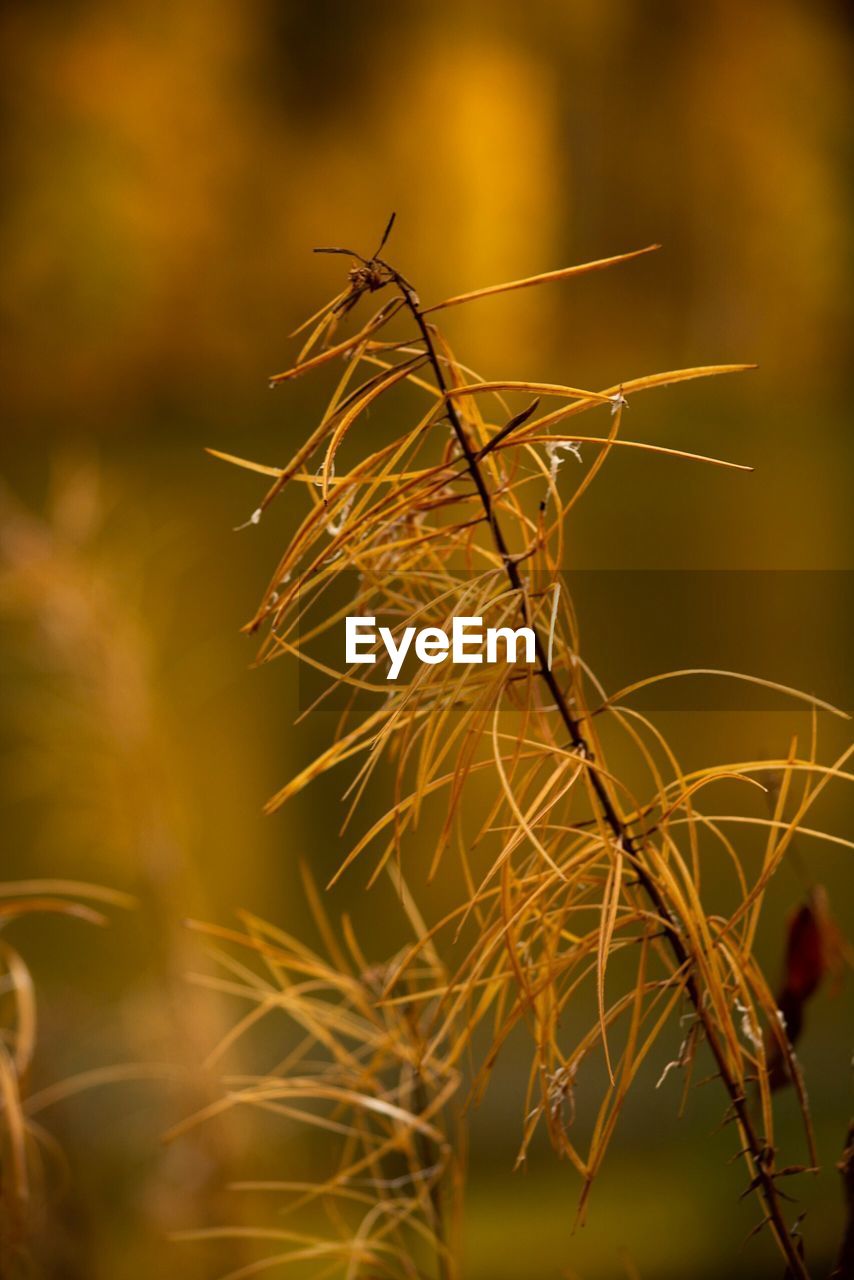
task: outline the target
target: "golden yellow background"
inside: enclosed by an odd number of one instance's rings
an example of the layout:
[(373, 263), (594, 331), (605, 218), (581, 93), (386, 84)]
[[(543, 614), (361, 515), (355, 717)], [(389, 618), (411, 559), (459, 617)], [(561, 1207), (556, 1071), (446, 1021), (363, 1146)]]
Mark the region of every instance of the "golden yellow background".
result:
[[(302, 1176), (315, 1156), (284, 1129), (229, 1120), (164, 1149), (159, 1135), (209, 1096), (195, 1069), (235, 1011), (186, 979), (211, 967), (185, 916), (228, 922), (241, 904), (296, 930), (304, 927), (296, 860), (304, 855), (324, 881), (339, 857), (336, 777), (270, 819), (261, 804), (331, 731), (323, 717), (294, 733), (295, 673), (283, 662), (251, 672), (252, 642), (239, 635), (293, 522), (289, 502), (273, 508), (259, 527), (233, 532), (258, 503), (259, 484), (203, 455), (205, 444), (275, 465), (290, 455), (320, 409), (322, 391), (308, 379), (271, 396), (266, 377), (291, 363), (290, 330), (339, 286), (341, 261), (312, 257), (312, 245), (345, 242), (370, 250), (392, 209), (399, 215), (390, 253), (427, 299), (661, 241), (661, 253), (569, 285), (500, 297), (453, 314), (448, 323), (460, 355), (486, 376), (545, 378), (592, 386), (680, 365), (755, 359), (757, 373), (663, 392), (633, 404), (627, 427), (635, 437), (753, 463), (750, 477), (629, 454), (613, 461), (582, 507), (569, 537), (573, 556), (585, 567), (847, 568), (850, 507), (849, 263), (850, 25), (843, 4), (572, 0), (401, 3), (76, 0), (3, 6), (2, 419), (0, 534), (4, 877), (72, 876), (131, 890), (142, 904), (101, 932), (68, 920), (21, 921), (13, 933), (39, 984), (40, 1043), (33, 1089), (99, 1066), (152, 1063), (152, 1078), (92, 1087), (39, 1116), (64, 1147), (69, 1171), (40, 1242), (47, 1274), (70, 1280), (215, 1277), (252, 1249), (176, 1244), (167, 1235), (182, 1227), (276, 1215), (225, 1190), (235, 1176)], [(519, 1064), (511, 1054), (474, 1122), (466, 1259), (470, 1280), (547, 1277), (779, 1275), (770, 1243), (742, 1245), (759, 1209), (736, 1198), (743, 1188), (713, 1090), (701, 1089), (677, 1121), (677, 1090), (638, 1085), (582, 1230), (572, 1235), (576, 1180), (541, 1151), (525, 1177), (510, 1173), (522, 1122)], [(835, 1171), (850, 1107), (849, 992), (816, 997), (801, 1048), (826, 1172), (804, 1187), (812, 1258), (831, 1257), (843, 1220)], [(785, 750), (805, 716), (778, 711), (660, 718), (689, 759)], [(850, 854), (811, 844), (770, 895), (761, 952), (776, 975), (786, 914), (813, 876), (828, 885), (836, 914), (852, 928)], [(332, 909), (354, 905), (377, 960), (399, 937), (393, 900), (379, 890), (362, 902), (365, 869), (357, 867), (333, 897)], [(822, 812), (830, 829), (846, 834), (843, 796)], [(783, 1130), (801, 1160), (792, 1105), (783, 1098)], [(842, 608), (814, 627), (842, 629)]]

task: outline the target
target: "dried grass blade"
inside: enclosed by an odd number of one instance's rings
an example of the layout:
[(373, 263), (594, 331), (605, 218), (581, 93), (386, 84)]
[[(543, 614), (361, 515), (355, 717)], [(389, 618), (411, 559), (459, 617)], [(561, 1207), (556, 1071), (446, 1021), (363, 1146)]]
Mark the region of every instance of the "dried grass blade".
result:
[(608, 1045), (605, 1006), (605, 973), (616, 921), (621, 888), (624, 857), (622, 848), (617, 846), (614, 858), (609, 870), (603, 897), (597, 951), (597, 995), (600, 1025), (604, 1055), (611, 1084), (614, 1085), (615, 1081)]
[(452, 297), (423, 309), (422, 314), (430, 314), (437, 311), (502, 293), (543, 284), (557, 282), (624, 263), (657, 250), (662, 246), (655, 244), (638, 250), (512, 281), (490, 286)]
[(317, 355), (281, 373), (272, 375), (269, 380), (272, 386), (283, 382), (292, 380), (332, 360), (352, 352), (368, 339), (372, 333), (378, 331), (399, 310), (403, 303), (396, 299), (380, 309), (359, 332), (338, 344), (328, 348)]

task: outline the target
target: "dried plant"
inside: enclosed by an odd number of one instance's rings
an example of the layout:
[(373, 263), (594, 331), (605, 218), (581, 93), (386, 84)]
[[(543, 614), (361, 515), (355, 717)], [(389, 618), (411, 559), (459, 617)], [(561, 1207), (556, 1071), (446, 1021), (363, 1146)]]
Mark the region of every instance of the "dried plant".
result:
[[(107, 874), (106, 861), (140, 896), (57, 877), (0, 884), (0, 928), (24, 913), (47, 910), (102, 921), (86, 902), (139, 907), (152, 926), (145, 933), (139, 978), (122, 999), (123, 1016), (109, 1022), (109, 1057), (73, 1075), (54, 1070), (54, 1079), (33, 1094), (28, 1078), (35, 1033), (33, 992), (23, 960), (0, 941), (3, 993), (0, 1051), (3, 1225), (0, 1229), (0, 1276), (5, 1280), (3, 1243), (19, 1240), (29, 1273), (63, 1267), (72, 1252), (85, 1270), (89, 1263), (89, 1243), (70, 1179), (63, 1188), (63, 1221), (54, 1213), (50, 1231), (38, 1230), (45, 1216), (34, 1157), (48, 1140), (49, 1109), (90, 1091), (141, 1080), (176, 1081), (208, 1092), (196, 1069), (204, 1048), (228, 1026), (214, 1000), (196, 1002), (190, 1012), (181, 1006), (190, 945), (177, 906), (195, 892), (170, 736), (154, 660), (128, 581), (140, 583), (145, 567), (135, 550), (110, 554), (104, 534), (119, 482), (90, 462), (67, 460), (57, 467), (44, 513), (36, 515), (0, 482), (0, 617), (19, 641), (21, 680), (8, 680), (3, 692), (13, 713), (17, 756), (7, 774), (11, 795), (38, 798), (39, 832), (46, 832), (51, 864), (86, 868), (85, 880)], [(157, 1196), (155, 1176), (150, 1174), (137, 1203), (150, 1237), (161, 1238), (173, 1207)], [(232, 1138), (224, 1131), (204, 1136), (199, 1159), (211, 1177), (232, 1159)], [(87, 1166), (75, 1142), (86, 1113), (68, 1114), (66, 1148), (78, 1171)], [(60, 1045), (42, 1040), (41, 1057), (50, 1063)], [(200, 1179), (192, 1190), (199, 1206), (207, 1202), (207, 1186)]]
[[(5, 938), (0, 938), (0, 1137), (0, 1275), (9, 1277), (30, 1272), (29, 1245), (35, 1231), (43, 1228), (45, 1208), (42, 1192), (45, 1164), (55, 1162), (59, 1156), (57, 1145), (33, 1117), (39, 1101), (29, 1096), (29, 1077), (37, 1042), (37, 1011), (34, 985), (24, 958)], [(93, 902), (128, 907), (133, 903), (127, 895), (100, 887), (66, 880), (37, 880), (0, 883), (0, 929), (4, 929), (19, 917), (36, 913), (68, 916), (94, 924), (107, 924), (104, 915), (87, 903)]]
[[(847, 779), (848, 751), (827, 765), (818, 760), (818, 715), (843, 713), (795, 690), (782, 690), (812, 707), (811, 740), (776, 759), (748, 759), (686, 773), (657, 728), (631, 705), (631, 694), (657, 680), (692, 677), (680, 670), (607, 694), (582, 655), (572, 602), (560, 586), (567, 518), (615, 448), (728, 467), (738, 465), (623, 437), (624, 409), (640, 392), (750, 368), (749, 364), (687, 368), (639, 378), (598, 391), (530, 381), (485, 381), (459, 361), (434, 320), (439, 312), (501, 292), (563, 280), (630, 261), (631, 253), (422, 305), (416, 289), (384, 255), (390, 224), (375, 254), (323, 249), (352, 259), (347, 286), (302, 328), (308, 331), (295, 365), (271, 380), (274, 387), (326, 365), (345, 365), (324, 414), (285, 466), (265, 466), (219, 452), (215, 455), (273, 480), (250, 524), (289, 486), (300, 488), (308, 507), (247, 630), (262, 632), (261, 660), (295, 656), (330, 680), (317, 702), (346, 689), (347, 702), (328, 747), (270, 800), (271, 811), (333, 766), (356, 767), (347, 791), (351, 814), (382, 761), (391, 764), (393, 799), (342, 859), (335, 880), (358, 860), (371, 858), (371, 881), (386, 870), (414, 911), (403, 873), (418, 818), (445, 796), (430, 855), (431, 876), (453, 848), (468, 891), (449, 916), (418, 933), (408, 953), (389, 967), (373, 1002), (355, 942), (346, 957), (327, 925), (328, 960), (253, 919), (243, 939), (268, 965), (264, 981), (241, 972), (240, 993), (254, 1002), (244, 1028), (271, 1007), (284, 1007), (329, 1060), (308, 1077), (297, 1054), (264, 1079), (248, 1082), (229, 1098), (290, 1111), (310, 1097), (338, 1103), (328, 1124), (341, 1136), (344, 1156), (329, 1183), (296, 1194), (364, 1201), (355, 1176), (371, 1169), (373, 1196), (358, 1231), (327, 1247), (335, 1260), (346, 1254), (347, 1274), (423, 1274), (415, 1253), (382, 1244), (404, 1219), (437, 1246), (440, 1275), (457, 1274), (425, 1192), (444, 1165), (448, 1131), (435, 1123), (468, 1050), (477, 1056), (473, 1096), (485, 1089), (498, 1052), (516, 1026), (528, 1026), (532, 1052), (519, 1161), (540, 1125), (582, 1178), (581, 1214), (638, 1071), (671, 1024), (681, 1024), (682, 1048), (664, 1072), (681, 1071), (687, 1089), (697, 1057), (710, 1057), (762, 1215), (792, 1277), (809, 1275), (796, 1225), (786, 1213), (779, 1181), (802, 1168), (778, 1164), (772, 1086), (791, 1080), (801, 1103), (810, 1167), (817, 1165), (805, 1091), (783, 1015), (753, 951), (766, 890), (797, 833), (851, 844), (806, 826), (808, 812), (832, 779)], [(397, 634), (408, 625), (448, 627), (453, 615), (477, 615), (498, 625), (525, 623), (536, 635), (536, 665), (422, 665), (410, 680), (387, 681), (380, 667), (350, 666), (317, 657), (317, 643), (340, 630), (344, 612), (391, 618)], [(603, 1097), (587, 1142), (573, 1130), (573, 1084), (585, 1058), (602, 1051), (608, 1068)], [(702, 813), (702, 794), (722, 779), (769, 792), (772, 816)], [(401, 415), (418, 395), (424, 403), (373, 453), (354, 443), (367, 410), (393, 403)], [(710, 851), (731, 866), (731, 898), (724, 912), (705, 902), (701, 869)], [(767, 835), (760, 870), (751, 876), (736, 839), (737, 823), (761, 824)], [(405, 1160), (405, 1192), (386, 1196), (387, 1176), (376, 1150)], [(643, 791), (609, 767), (604, 738), (611, 758), (632, 754), (647, 780)], [(599, 1014), (584, 1028), (569, 1012), (585, 987), (594, 991)], [(381, 303), (349, 337), (338, 335), (341, 321), (378, 293)], [(353, 589), (345, 605), (330, 602), (342, 570), (352, 570)], [(564, 451), (582, 452), (586, 467), (559, 470)], [(443, 1153), (440, 1161), (418, 1154), (419, 1134)], [(330, 1257), (319, 1240), (310, 1241), (301, 1256)]]
[[(424, 949), (416, 971), (406, 953), (384, 966), (372, 966), (364, 955), (348, 919), (340, 943), (324, 912), (311, 877), (304, 869), (307, 896), (327, 954), (317, 954), (298, 940), (252, 916), (244, 916), (245, 933), (197, 925), (216, 940), (249, 948), (264, 965), (260, 974), (220, 948), (215, 953), (227, 976), (196, 979), (216, 991), (248, 1001), (251, 1008), (209, 1058), (210, 1065), (273, 1012), (284, 1013), (298, 1033), (287, 1056), (272, 1070), (256, 1076), (227, 1077), (227, 1096), (173, 1131), (173, 1136), (232, 1107), (250, 1108), (320, 1130), (335, 1149), (334, 1164), (320, 1181), (271, 1181), (236, 1184), (240, 1189), (273, 1192), (282, 1197), (293, 1225), (256, 1231), (251, 1228), (211, 1228), (182, 1233), (184, 1239), (260, 1238), (278, 1243), (278, 1253), (229, 1273), (233, 1280), (282, 1264), (310, 1260), (325, 1264), (317, 1274), (380, 1275), (414, 1278), (434, 1269), (441, 1278), (455, 1275), (455, 1225), (459, 1220), (462, 1163), (459, 1113), (451, 1108), (461, 1080), (447, 1043), (427, 1040), (422, 988), (445, 990), (448, 979), (416, 910), (402, 886), (403, 899)], [(395, 1002), (382, 999), (389, 984), (399, 995)], [(320, 1223), (314, 1233), (305, 1229), (315, 1214)]]

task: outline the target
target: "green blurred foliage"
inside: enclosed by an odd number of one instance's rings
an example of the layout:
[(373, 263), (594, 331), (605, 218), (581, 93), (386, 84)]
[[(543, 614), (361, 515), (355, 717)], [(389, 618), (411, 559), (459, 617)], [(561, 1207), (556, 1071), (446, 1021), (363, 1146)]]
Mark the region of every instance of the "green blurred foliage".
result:
[[(845, 331), (848, 325), (850, 33), (842, 4), (600, 0), (349, 5), (340, 0), (79, 1), (2, 6), (5, 204), (0, 222), (4, 487), (0, 507), (5, 876), (56, 875), (98, 880), (137, 892), (141, 911), (97, 935), (66, 921), (20, 924), (16, 934), (40, 985), (39, 1085), (106, 1063), (160, 1062), (165, 1080), (108, 1085), (57, 1105), (43, 1120), (66, 1148), (70, 1176), (43, 1242), (46, 1274), (84, 1280), (174, 1274), (211, 1278), (248, 1254), (170, 1244), (169, 1230), (257, 1213), (224, 1190), (238, 1174), (292, 1176), (314, 1157), (288, 1133), (229, 1122), (161, 1150), (158, 1136), (216, 1089), (199, 1065), (235, 1011), (184, 979), (207, 962), (181, 924), (188, 914), (227, 922), (240, 904), (297, 928), (303, 918), (295, 860), (306, 855), (322, 880), (339, 858), (337, 778), (268, 820), (261, 804), (330, 730), (322, 716), (294, 734), (295, 674), (282, 663), (250, 672), (251, 642), (239, 635), (294, 519), (287, 503), (240, 536), (231, 532), (257, 504), (257, 483), (204, 457), (204, 444), (276, 464), (291, 453), (321, 403), (310, 381), (270, 396), (265, 377), (290, 362), (289, 330), (338, 286), (339, 261), (311, 257), (315, 243), (371, 244), (395, 208), (394, 258), (427, 299), (661, 241), (662, 253), (566, 287), (518, 293), (449, 314), (449, 329), (463, 357), (483, 374), (605, 385), (662, 367), (756, 359), (756, 374), (665, 392), (631, 408), (633, 436), (753, 463), (750, 477), (625, 454), (612, 460), (572, 526), (573, 561), (586, 567), (848, 568), (849, 468)], [(474, 1124), (468, 1276), (646, 1275), (778, 1274), (765, 1241), (737, 1253), (757, 1210), (737, 1201), (728, 1134), (709, 1137), (720, 1103), (703, 1089), (678, 1123), (674, 1099), (644, 1076), (580, 1233), (572, 1236), (574, 1178), (542, 1152), (526, 1177), (512, 1179), (525, 1055), (513, 1048)], [(832, 1164), (843, 1141), (850, 1063), (839, 1033), (851, 997), (818, 997), (802, 1049), (826, 1172), (808, 1188), (807, 1235), (816, 1254), (830, 1256), (842, 1222)], [(661, 716), (685, 763), (786, 749), (791, 733), (810, 731), (802, 713)], [(365, 920), (376, 959), (399, 937), (394, 902), (377, 890), (366, 905), (358, 867), (332, 899)], [(807, 876), (823, 880), (851, 933), (850, 876), (841, 850), (806, 849)], [(761, 949), (774, 973), (786, 916), (804, 881), (785, 872), (769, 897)], [(439, 910), (453, 887), (424, 888), (426, 910)], [(842, 806), (828, 799), (827, 825), (842, 831)]]

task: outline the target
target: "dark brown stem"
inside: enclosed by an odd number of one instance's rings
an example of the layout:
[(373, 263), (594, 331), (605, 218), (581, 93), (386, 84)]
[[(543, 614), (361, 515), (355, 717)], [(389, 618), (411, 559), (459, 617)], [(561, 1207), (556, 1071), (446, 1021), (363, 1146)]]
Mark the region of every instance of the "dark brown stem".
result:
[[(742, 1133), (751, 1168), (752, 1181), (760, 1193), (773, 1234), (793, 1277), (809, 1280), (809, 1273), (785, 1221), (774, 1181), (774, 1153), (758, 1136), (750, 1115), (744, 1093), (729, 1068), (728, 1058), (703, 1004), (702, 995), (693, 972), (693, 958), (685, 944), (679, 923), (667, 904), (617, 808), (602, 777), (578, 720), (574, 717), (558, 681), (548, 663), (546, 649), (532, 619), (531, 623), (539, 672), (549, 690), (574, 748), (588, 762), (588, 777), (602, 815), (618, 844), (636, 867), (639, 884), (666, 927), (666, 938), (678, 969), (685, 969), (685, 990), (702, 1027)], [(423, 314), (415, 290), (398, 272), (384, 262), (418, 327), (437, 386), (447, 404), (447, 414), (479, 496), (499, 555), (512, 588), (520, 593), (524, 609), (525, 591), (516, 561), (510, 552), (479, 463), (479, 454), (472, 448), (443, 372), (430, 327)]]
[(842, 1178), (846, 1212), (846, 1220), (843, 1238), (838, 1256), (831, 1277), (841, 1280), (854, 1275), (854, 1119), (848, 1129), (845, 1149), (838, 1167)]

